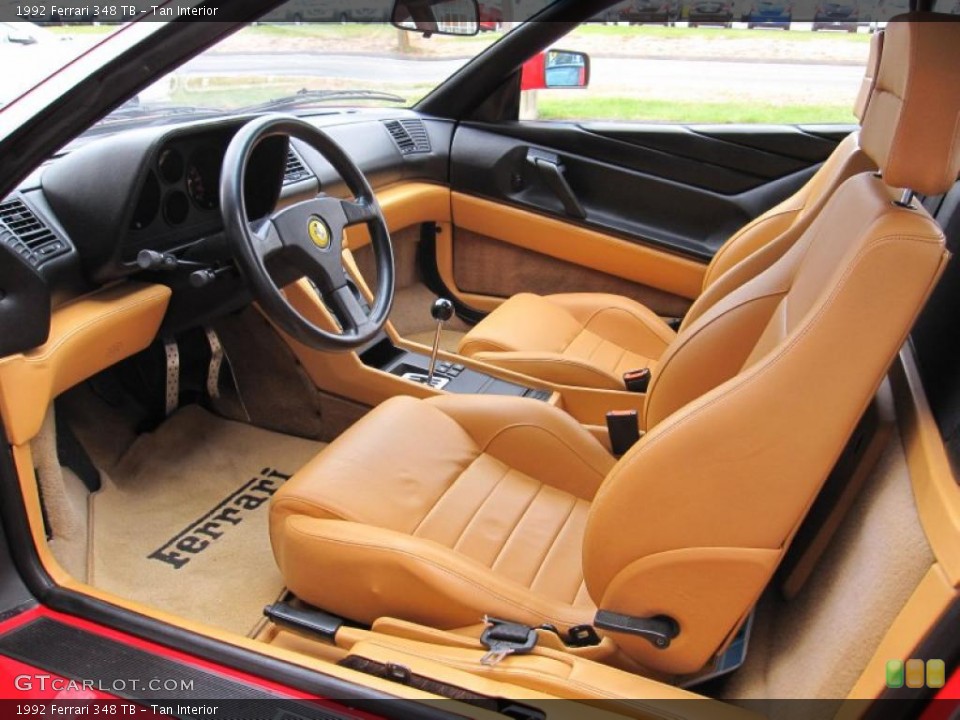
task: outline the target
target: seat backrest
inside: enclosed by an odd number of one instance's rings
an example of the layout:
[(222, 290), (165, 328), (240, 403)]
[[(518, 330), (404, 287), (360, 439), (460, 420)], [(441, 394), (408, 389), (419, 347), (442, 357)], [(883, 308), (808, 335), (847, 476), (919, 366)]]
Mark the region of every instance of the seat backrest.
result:
[[(876, 168), (873, 162), (859, 147), (859, 132), (854, 132), (839, 143), (828, 158), (807, 183), (793, 195), (747, 224), (728, 239), (713, 257), (704, 276), (701, 294), (687, 312), (681, 327), (688, 326), (719, 300), (770, 266), (792, 246), (821, 210), (826, 200), (849, 177)], [(878, 32), (872, 37), (869, 56), (863, 80), (854, 107), (854, 113), (861, 122), (874, 87), (882, 50), (883, 32)]]
[(639, 636), (614, 632), (615, 642), (642, 664), (665, 672), (684, 673), (698, 671), (734, 632), (771, 577), (786, 548), (908, 332), (948, 259), (939, 227), (915, 200), (901, 207), (899, 187), (924, 186), (924, 192), (946, 192), (959, 172), (960, 87), (951, 75), (960, 64), (960, 22), (922, 22), (908, 14), (889, 24), (875, 93), (866, 113), (861, 140), (864, 152), (876, 161), (884, 176), (865, 172), (845, 182), (794, 246), (778, 261), (702, 315), (668, 347), (648, 393), (645, 416), (648, 432), (615, 466), (593, 500), (585, 536), (583, 562), (587, 590), (600, 609), (640, 617), (666, 615), (676, 620), (681, 632), (667, 649), (658, 649)]

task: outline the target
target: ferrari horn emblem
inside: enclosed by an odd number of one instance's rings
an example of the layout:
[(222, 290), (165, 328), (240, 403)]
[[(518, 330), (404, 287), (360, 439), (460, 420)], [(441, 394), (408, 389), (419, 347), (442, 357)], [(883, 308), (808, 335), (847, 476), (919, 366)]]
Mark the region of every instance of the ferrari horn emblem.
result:
[(308, 222), (307, 229), (310, 238), (315, 245), (322, 250), (328, 249), (331, 242), (331, 234), (325, 222), (320, 218), (316, 216), (312, 216)]

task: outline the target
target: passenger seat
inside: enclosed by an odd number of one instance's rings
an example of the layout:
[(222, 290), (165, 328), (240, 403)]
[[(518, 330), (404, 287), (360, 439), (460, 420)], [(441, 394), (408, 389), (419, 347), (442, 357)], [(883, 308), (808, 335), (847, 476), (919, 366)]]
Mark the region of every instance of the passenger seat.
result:
[[(678, 334), (650, 309), (626, 297), (599, 293), (576, 293), (541, 296), (523, 292), (508, 299), (462, 338), (458, 353), (516, 372), (563, 385), (624, 390), (624, 373), (648, 367), (653, 371), (661, 355)], [(795, 243), (839, 186), (848, 178), (876, 167), (860, 148), (858, 130), (843, 140), (807, 184), (794, 195), (741, 228), (720, 248), (706, 270), (701, 293), (684, 319), (681, 332), (718, 301), (772, 265)], [(866, 72), (853, 111), (861, 121), (871, 97), (882, 50), (883, 32), (873, 35)]]

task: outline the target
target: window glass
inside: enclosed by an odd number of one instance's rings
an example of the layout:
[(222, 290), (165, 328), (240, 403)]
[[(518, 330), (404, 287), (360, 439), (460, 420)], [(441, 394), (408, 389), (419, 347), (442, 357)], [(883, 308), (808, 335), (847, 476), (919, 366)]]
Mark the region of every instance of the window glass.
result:
[[(595, 120), (688, 123), (856, 123), (852, 109), (861, 81), (868, 54), (872, 27), (859, 21), (814, 28), (814, 22), (796, 22), (771, 12), (760, 16), (754, 9), (741, 10), (722, 0), (703, 0), (675, 6), (669, 1), (630, 0), (609, 10), (601, 21), (584, 24), (556, 44), (557, 50), (586, 52), (590, 57), (589, 86), (585, 89), (542, 89), (525, 92), (521, 117), (551, 120)], [(667, 17), (670, 24), (641, 24)]]

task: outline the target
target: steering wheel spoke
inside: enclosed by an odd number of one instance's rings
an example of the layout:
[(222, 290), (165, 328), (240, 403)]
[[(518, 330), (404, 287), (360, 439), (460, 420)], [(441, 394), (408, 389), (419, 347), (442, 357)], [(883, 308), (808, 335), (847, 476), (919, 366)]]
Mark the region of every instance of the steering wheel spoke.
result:
[(336, 318), (344, 333), (364, 335), (370, 324), (370, 318), (358, 301), (349, 286), (345, 284), (335, 289), (322, 294), (323, 299), (326, 305)]
[[(225, 154), (220, 189), (221, 205), (226, 233), (236, 260), (263, 310), (286, 332), (304, 344), (320, 350), (352, 350), (371, 340), (386, 322), (392, 303), (395, 285), (393, 254), (386, 223), (371, 187), (361, 171), (334, 141), (312, 124), (291, 116), (265, 115), (251, 121), (236, 133)], [(251, 155), (262, 139), (277, 136), (295, 138), (317, 150), (343, 179), (355, 199), (346, 200), (324, 195), (287, 206), (262, 221), (248, 222), (244, 189)], [(368, 314), (347, 285), (347, 272), (343, 265), (342, 248), (344, 228), (362, 223), (367, 225), (371, 237), (378, 277), (377, 295)], [(318, 326), (290, 303), (267, 269), (267, 259), (282, 252), (284, 262), (270, 265), (285, 277), (292, 272), (301, 272), (317, 285), (326, 304), (341, 326), (339, 334)]]
[(341, 210), (346, 220), (345, 227), (372, 222), (377, 219), (379, 210), (376, 206), (363, 200), (340, 200)]
[(271, 218), (265, 218), (261, 220), (252, 222), (250, 226), (252, 245), (253, 250), (261, 260), (266, 260), (286, 247), (284, 242)]

